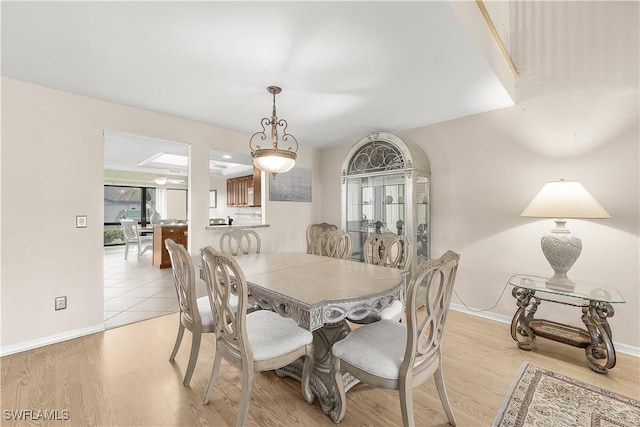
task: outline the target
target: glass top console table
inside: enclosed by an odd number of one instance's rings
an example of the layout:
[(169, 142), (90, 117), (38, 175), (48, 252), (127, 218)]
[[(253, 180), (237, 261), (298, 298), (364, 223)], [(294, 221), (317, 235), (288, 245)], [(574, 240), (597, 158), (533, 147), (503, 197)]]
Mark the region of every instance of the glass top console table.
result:
[[(604, 375), (615, 366), (616, 358), (610, 325), (607, 320), (615, 314), (612, 305), (626, 302), (617, 289), (584, 283), (577, 283), (574, 291), (563, 291), (546, 288), (546, 278), (529, 275), (514, 275), (508, 281), (513, 288), (512, 293), (518, 307), (511, 324), (511, 336), (522, 350), (531, 350), (534, 339), (538, 336), (585, 349), (585, 353), (590, 369)], [(580, 328), (549, 320), (535, 318), (536, 311), (542, 301), (578, 307), (582, 308), (582, 321), (587, 329)]]

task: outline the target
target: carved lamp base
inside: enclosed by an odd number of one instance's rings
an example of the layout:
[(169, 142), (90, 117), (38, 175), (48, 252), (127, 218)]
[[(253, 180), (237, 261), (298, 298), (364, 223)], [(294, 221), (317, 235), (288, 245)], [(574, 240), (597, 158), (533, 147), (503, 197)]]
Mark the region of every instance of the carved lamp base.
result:
[(580, 255), (582, 247), (582, 243), (579, 237), (572, 234), (570, 230), (565, 227), (566, 219), (556, 219), (556, 228), (546, 235), (542, 237), (541, 242), (542, 250), (544, 254), (554, 271), (554, 275), (547, 280), (546, 285), (549, 289), (572, 292), (575, 288), (575, 283), (567, 277), (567, 273)]

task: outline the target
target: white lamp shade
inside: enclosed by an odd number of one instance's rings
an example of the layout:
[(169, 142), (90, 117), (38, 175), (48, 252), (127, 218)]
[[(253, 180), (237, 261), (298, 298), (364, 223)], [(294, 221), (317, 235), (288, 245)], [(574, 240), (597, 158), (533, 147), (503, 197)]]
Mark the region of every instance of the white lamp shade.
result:
[(557, 218), (612, 218), (608, 213), (579, 182), (560, 180), (546, 183), (543, 187), (521, 214), (524, 217)]
[(294, 167), (295, 163), (295, 158), (291, 158), (291, 157), (273, 154), (268, 155), (256, 156), (253, 161), (255, 166), (264, 171), (268, 173), (277, 174), (286, 172), (290, 170)]

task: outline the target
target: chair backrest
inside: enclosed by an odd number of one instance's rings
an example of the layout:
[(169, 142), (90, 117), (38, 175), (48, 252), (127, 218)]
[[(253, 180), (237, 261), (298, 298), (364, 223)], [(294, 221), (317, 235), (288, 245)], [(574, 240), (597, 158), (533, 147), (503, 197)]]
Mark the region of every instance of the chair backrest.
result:
[(316, 254), (317, 243), (322, 233), (333, 230), (337, 230), (339, 228), (335, 225), (324, 222), (322, 223), (309, 225), (307, 229), (307, 253), (312, 254)]
[[(232, 356), (235, 360), (244, 359), (248, 364), (253, 364), (253, 354), (249, 343), (246, 326), (246, 313), (248, 306), (246, 277), (234, 258), (222, 253), (214, 253), (209, 246), (202, 250), (204, 277), (211, 306), (214, 316), (215, 330), (218, 350)], [(238, 305), (236, 310), (231, 304), (231, 296), (237, 296)], [(253, 366), (249, 366), (249, 371), (253, 371)]]
[(197, 307), (195, 284), (195, 272), (192, 259), (190, 255), (183, 245), (177, 243), (171, 239), (165, 239), (165, 246), (169, 254), (175, 286), (179, 302), (182, 323), (186, 325), (201, 325), (200, 313)]
[(231, 253), (234, 257), (240, 254), (260, 253), (261, 241), (258, 233), (250, 229), (234, 228), (223, 233), (220, 239), (219, 244), (221, 252)]
[(400, 376), (417, 378), (416, 384), (426, 376), (428, 378), (432, 373), (429, 369), (433, 367), (434, 360), (440, 357), (440, 345), (458, 267), (460, 255), (450, 250), (438, 259), (429, 259), (422, 262), (417, 268), (409, 284), (406, 295), (407, 343), (403, 362), (400, 371)]
[(404, 270), (408, 269), (411, 264), (413, 250), (410, 242), (405, 236), (389, 233), (371, 235), (365, 242), (364, 247), (364, 257), (366, 263), (396, 268)]
[(137, 224), (136, 220), (128, 219), (124, 219), (120, 221), (121, 223), (124, 239), (129, 242), (134, 241), (138, 241), (139, 235)]
[(351, 255), (352, 242), (351, 237), (348, 233), (340, 229), (332, 230), (323, 232), (318, 239), (316, 246), (315, 254), (336, 258), (345, 259), (349, 259)]
[(161, 219), (162, 221), (161, 214), (157, 211), (150, 215), (150, 223), (154, 225), (157, 224), (161, 224)]

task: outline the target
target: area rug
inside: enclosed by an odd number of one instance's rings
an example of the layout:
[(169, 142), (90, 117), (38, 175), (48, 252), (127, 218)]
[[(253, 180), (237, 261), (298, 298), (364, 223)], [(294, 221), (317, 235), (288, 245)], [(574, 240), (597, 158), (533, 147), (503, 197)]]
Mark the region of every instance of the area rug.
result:
[(525, 362), (520, 369), (492, 425), (504, 427), (529, 426), (549, 426), (624, 427), (640, 426), (640, 401), (623, 396)]

